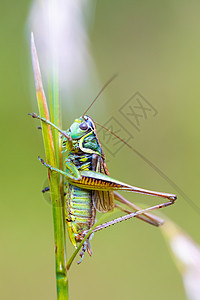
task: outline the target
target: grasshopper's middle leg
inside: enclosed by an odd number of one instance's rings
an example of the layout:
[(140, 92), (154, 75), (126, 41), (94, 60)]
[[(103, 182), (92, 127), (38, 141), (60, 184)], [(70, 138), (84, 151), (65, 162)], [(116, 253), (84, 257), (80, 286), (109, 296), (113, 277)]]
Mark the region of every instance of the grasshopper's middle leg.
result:
[(76, 167), (76, 166), (71, 163), (67, 163), (66, 166), (66, 172), (63, 171), (54, 167), (53, 167), (50, 165), (44, 162), (44, 160), (39, 157), (38, 158), (44, 166), (45, 166), (52, 171), (56, 172), (63, 176), (67, 177), (67, 179), (75, 181), (78, 181), (82, 179), (82, 178), (77, 168)]

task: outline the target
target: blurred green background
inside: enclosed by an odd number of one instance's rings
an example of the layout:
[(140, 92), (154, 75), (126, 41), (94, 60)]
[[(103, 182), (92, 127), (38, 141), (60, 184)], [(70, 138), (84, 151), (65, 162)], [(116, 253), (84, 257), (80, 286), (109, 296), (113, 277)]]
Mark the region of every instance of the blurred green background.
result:
[[(156, 164), (189, 195), (199, 207), (199, 160), (200, 141), (199, 137), (200, 91), (199, 77), (200, 63), (200, 37), (199, 1), (125, 1), (97, 1), (93, 26), (90, 35), (91, 48), (102, 84), (117, 70), (120, 75), (105, 92), (90, 111), (91, 117), (103, 124), (113, 115), (135, 136), (130, 143)], [(46, 171), (37, 160), (38, 155), (44, 156), (41, 134), (37, 129), (38, 123), (27, 116), (27, 112), (37, 111), (31, 67), (30, 48), (25, 28), (31, 1), (0, 2), (0, 27), (1, 45), (0, 49), (1, 91), (1, 198), (0, 221), (1, 239), (0, 256), (1, 260), (0, 275), (0, 299), (56, 299), (53, 234), (51, 207), (40, 192), (47, 177)], [(82, 264), (72, 266), (69, 279), (71, 299), (186, 299), (180, 275), (175, 266), (160, 230), (137, 220), (131, 220), (94, 235), (92, 242), (93, 257), (86, 256)], [(160, 191), (177, 193), (136, 155), (124, 147), (115, 157), (109, 157), (108, 167), (112, 176), (133, 185)], [(137, 132), (119, 113), (119, 108), (138, 90), (153, 106), (159, 113), (154, 117), (150, 117), (142, 123), (141, 131)], [(199, 231), (200, 217), (180, 195), (175, 205), (161, 212), (189, 233), (196, 242), (200, 242)], [(83, 94), (78, 95), (80, 100), (74, 99), (74, 110), (69, 113), (67, 107), (63, 107), (63, 125), (66, 129), (75, 118), (79, 116), (99, 91), (87, 91), (88, 100)], [(128, 193), (127, 198), (134, 202), (149, 205), (156, 203), (154, 199)], [(68, 253), (72, 253), (73, 249), (70, 244)]]

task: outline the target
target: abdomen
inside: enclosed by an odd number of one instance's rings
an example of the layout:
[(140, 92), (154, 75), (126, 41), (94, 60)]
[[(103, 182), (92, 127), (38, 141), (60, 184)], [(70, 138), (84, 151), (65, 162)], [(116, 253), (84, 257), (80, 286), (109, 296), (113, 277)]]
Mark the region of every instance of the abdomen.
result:
[(93, 204), (92, 195), (92, 191), (79, 188), (70, 184), (67, 184), (67, 189), (65, 202), (66, 204), (65, 211), (67, 227), (70, 239), (75, 248), (77, 243), (81, 241), (81, 234), (84, 230), (88, 230), (94, 225), (95, 219), (96, 211)]

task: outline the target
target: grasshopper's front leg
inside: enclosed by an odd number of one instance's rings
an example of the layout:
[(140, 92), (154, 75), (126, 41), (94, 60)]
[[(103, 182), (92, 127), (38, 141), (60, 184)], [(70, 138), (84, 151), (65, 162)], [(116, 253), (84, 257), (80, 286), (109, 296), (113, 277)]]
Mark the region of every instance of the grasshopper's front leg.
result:
[(40, 120), (48, 125), (49, 125), (54, 128), (59, 132), (60, 132), (70, 143), (72, 139), (71, 138), (67, 133), (59, 128), (54, 124), (48, 120), (47, 120), (44, 118), (39, 116), (35, 113), (29, 113), (28, 115), (32, 116), (32, 117)]
[(44, 166), (51, 170), (52, 171), (56, 172), (63, 176), (65, 176), (68, 180), (72, 180), (76, 182), (81, 180), (82, 178), (78, 170), (75, 165), (69, 162), (66, 163), (66, 172), (65, 172), (50, 165), (44, 162), (44, 160), (39, 157), (38, 158)]

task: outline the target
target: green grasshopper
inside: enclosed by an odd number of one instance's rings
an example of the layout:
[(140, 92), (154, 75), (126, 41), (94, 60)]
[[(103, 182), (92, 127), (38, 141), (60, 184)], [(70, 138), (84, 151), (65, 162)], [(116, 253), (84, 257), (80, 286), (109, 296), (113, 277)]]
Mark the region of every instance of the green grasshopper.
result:
[[(127, 214), (126, 215), (103, 224), (96, 227), (93, 233), (109, 226), (131, 218), (136, 217), (155, 226), (159, 226), (163, 223), (162, 219), (149, 213), (149, 211), (168, 206), (174, 203), (176, 199), (176, 195), (147, 190), (126, 184), (110, 177), (105, 161), (105, 156), (97, 134), (95, 123), (89, 116), (84, 115), (74, 121), (70, 128), (66, 132), (62, 130), (49, 121), (32, 113), (32, 117), (37, 118), (56, 129), (62, 134), (62, 146), (66, 155), (64, 166), (64, 170), (57, 169), (47, 164), (41, 159), (39, 160), (52, 172), (56, 172), (63, 176), (66, 180), (65, 209), (65, 219), (70, 240), (75, 247), (81, 242), (87, 233), (95, 223), (96, 211), (103, 212), (107, 212), (112, 210), (116, 207)], [(116, 192), (118, 190), (123, 190), (138, 193), (161, 197), (170, 200), (168, 201), (142, 210)], [(83, 245), (80, 255), (82, 261), (85, 251), (92, 255), (90, 243), (91, 235)], [(115, 200), (125, 205), (130, 209), (125, 209), (120, 205), (115, 202)], [(134, 210), (133, 213), (130, 208)]]

